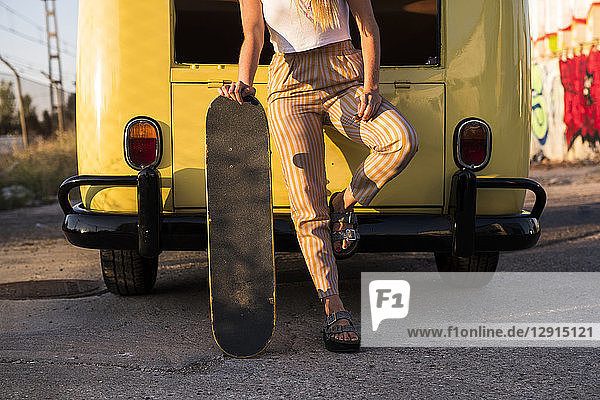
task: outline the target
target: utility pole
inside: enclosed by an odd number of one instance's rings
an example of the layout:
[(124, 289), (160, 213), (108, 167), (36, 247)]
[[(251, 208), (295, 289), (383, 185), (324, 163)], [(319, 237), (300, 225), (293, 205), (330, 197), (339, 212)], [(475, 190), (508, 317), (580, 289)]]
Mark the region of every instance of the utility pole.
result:
[[(63, 123), (64, 118), (62, 110), (63, 101), (62, 78), (62, 69), (60, 57), (59, 38), (58, 39), (55, 0), (43, 0), (45, 7), (47, 43), (48, 53), (48, 66), (49, 72), (47, 76), (50, 81), (50, 95), (51, 113), (55, 111), (57, 107), (54, 100), (54, 92), (56, 92), (56, 102), (58, 105), (58, 112), (59, 132), (63, 132), (64, 128)], [(57, 65), (58, 69), (57, 74), (54, 73), (53, 67), (54, 61)]]
[[(58, 129), (59, 133), (65, 132), (64, 131), (63, 110), (63, 105), (62, 101), (58, 101)], [(62, 88), (59, 88), (56, 82), (52, 80), (52, 79), (48, 74), (43, 71), (40, 72), (46, 77), (46, 78), (50, 80), (50, 85), (54, 87), (57, 92), (61, 92), (62, 94)]]
[(20, 121), (23, 143), (25, 150), (28, 146), (28, 137), (24, 109), (22, 90), (21, 86), (20, 77), (15, 68), (5, 59), (0, 55), (0, 60), (14, 73), (16, 81), (17, 91), (19, 103), (19, 109)]

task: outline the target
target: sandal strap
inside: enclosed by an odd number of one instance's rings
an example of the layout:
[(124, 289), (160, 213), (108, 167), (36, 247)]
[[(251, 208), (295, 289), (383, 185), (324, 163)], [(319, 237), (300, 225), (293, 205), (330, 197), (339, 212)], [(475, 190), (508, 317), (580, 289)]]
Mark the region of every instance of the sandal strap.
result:
[[(345, 192), (336, 192), (331, 195), (329, 202), (330, 224), (331, 239), (333, 243), (342, 240), (350, 241), (352, 244), (345, 249), (340, 251), (333, 250), (334, 256), (337, 258), (345, 258), (353, 254), (356, 250), (360, 236), (358, 232), (358, 223), (356, 214), (352, 210), (344, 212), (335, 212), (333, 205), (334, 199), (339, 195)], [(342, 223), (351, 224), (352, 227), (348, 229), (341, 229), (337, 230), (333, 229), (333, 223)]]
[(330, 214), (330, 219), (331, 223), (335, 223), (336, 222), (341, 223), (356, 224), (357, 222), (356, 214), (352, 211), (344, 213), (340, 213), (334, 212)]
[(345, 310), (344, 310), (332, 313), (327, 316), (326, 325), (328, 327), (332, 325), (337, 321), (341, 319), (346, 319), (348, 320), (350, 325), (353, 326), (353, 322), (351, 318), (351, 316), (349, 312)]
[(332, 240), (335, 241), (343, 240), (354, 241), (358, 240), (360, 237), (360, 235), (358, 231), (354, 229), (350, 228), (348, 228), (348, 229), (337, 231), (332, 232)]
[(329, 326), (325, 327), (325, 333), (328, 334), (335, 334), (339, 333), (348, 332), (357, 333), (357, 332), (356, 328), (352, 325), (331, 325), (333, 326)]

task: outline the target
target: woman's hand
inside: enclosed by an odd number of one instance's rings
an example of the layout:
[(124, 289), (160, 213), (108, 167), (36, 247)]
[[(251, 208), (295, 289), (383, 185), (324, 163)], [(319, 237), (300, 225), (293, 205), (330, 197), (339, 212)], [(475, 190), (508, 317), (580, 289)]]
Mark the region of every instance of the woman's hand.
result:
[(361, 120), (366, 121), (370, 120), (376, 113), (381, 103), (382, 99), (378, 89), (374, 89), (370, 90), (364, 89), (360, 97), (360, 101), (357, 112), (356, 118)]
[(254, 96), (257, 90), (253, 87), (246, 84), (240, 80), (231, 84), (227, 84), (218, 89), (219, 94), (226, 97), (239, 102), (241, 105), (243, 102), (243, 97), (250, 95)]
[(240, 51), (238, 66), (238, 81), (231, 84), (225, 85), (218, 89), (219, 94), (243, 104), (243, 97), (256, 94), (256, 89), (251, 86), (257, 69), (260, 55), (264, 40), (264, 33), (265, 25), (262, 10), (262, 4), (261, 0), (239, 0), (244, 39)]
[(381, 103), (382, 99), (379, 93), (380, 46), (380, 39), (379, 28), (375, 18), (370, 0), (347, 0), (350, 10), (355, 18), (361, 39), (362, 58), (363, 58), (364, 83), (363, 88), (364, 95), (361, 95), (358, 111), (356, 118), (360, 120), (367, 121), (375, 115)]

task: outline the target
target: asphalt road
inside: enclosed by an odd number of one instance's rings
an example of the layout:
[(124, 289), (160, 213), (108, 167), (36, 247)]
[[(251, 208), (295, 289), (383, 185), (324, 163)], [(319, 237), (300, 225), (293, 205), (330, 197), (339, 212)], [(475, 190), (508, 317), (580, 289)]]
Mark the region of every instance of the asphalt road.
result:
[[(79, 299), (0, 301), (0, 399), (100, 399), (279, 398), (540, 398), (600, 398), (598, 379), (600, 352), (593, 348), (421, 348), (365, 349), (360, 354), (342, 355), (325, 351), (319, 332), (324, 317), (301, 258), (293, 254), (278, 254), (278, 322), (273, 340), (267, 351), (257, 358), (240, 360), (223, 356), (213, 342), (210, 329), (206, 273), (206, 254), (197, 252), (173, 253), (162, 253), (157, 285), (153, 295), (125, 298), (108, 293)], [(548, 206), (542, 218), (543, 237), (535, 248), (501, 255), (499, 271), (600, 271), (600, 167), (589, 166), (577, 168), (533, 169), (531, 175), (542, 182), (548, 191)], [(40, 207), (0, 212), (0, 282), (62, 278), (101, 279), (98, 252), (69, 246), (60, 231), (61, 213), (57, 204)], [(433, 255), (426, 253), (361, 255), (340, 263), (341, 288), (347, 308), (360, 320), (359, 271), (435, 271)]]

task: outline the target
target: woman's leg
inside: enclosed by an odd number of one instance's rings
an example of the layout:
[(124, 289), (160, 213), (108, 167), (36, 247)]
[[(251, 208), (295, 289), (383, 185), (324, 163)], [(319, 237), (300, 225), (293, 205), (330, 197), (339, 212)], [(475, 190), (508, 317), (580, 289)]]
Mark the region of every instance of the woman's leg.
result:
[[(339, 296), (337, 268), (333, 252), (329, 227), (329, 210), (327, 200), (322, 119), (323, 113), (322, 98), (316, 90), (323, 67), (322, 62), (324, 58), (317, 53), (282, 55), (276, 52), (269, 69), (267, 112), (269, 127), (275, 147), (279, 155), (290, 200), (291, 216), (295, 226), (298, 240), (319, 297), (324, 303), (326, 315), (345, 309)], [(336, 339), (357, 340), (358, 336), (350, 331), (335, 335)], [(334, 324), (341, 325), (349, 324), (347, 320), (341, 319)]]
[[(356, 114), (363, 89), (363, 85), (356, 85), (350, 87), (328, 100), (324, 105), (333, 126), (340, 132), (352, 140), (367, 146), (371, 149), (370, 153), (356, 170), (346, 190), (347, 199), (353, 199), (362, 205), (369, 205), (373, 198), (386, 183), (396, 176), (406, 167), (417, 151), (418, 147), (418, 141), (416, 131), (410, 123), (388, 100), (384, 98), (374, 117), (368, 121), (355, 120), (354, 115)], [(345, 207), (350, 207), (346, 201)]]
[[(337, 267), (333, 253), (329, 225), (329, 210), (326, 200), (326, 180), (324, 154), (324, 141), (320, 114), (309, 111), (297, 99), (281, 98), (269, 104), (267, 110), (269, 128), (282, 165), (285, 183), (288, 189), (291, 212), (301, 250), (316, 288), (318, 296), (324, 303), (326, 315), (345, 309), (339, 296)], [(339, 339), (352, 341), (359, 339), (355, 333), (345, 332), (334, 336)], [(349, 324), (347, 320), (341, 319), (334, 324), (341, 325)]]
[(288, 189), (292, 217), (300, 246), (316, 288), (319, 298), (338, 294), (338, 281), (337, 268), (331, 246), (329, 226), (329, 212), (327, 204), (323, 133), (320, 114), (311, 110), (301, 98), (280, 98), (270, 103), (267, 110), (269, 128), (279, 155), (286, 185)]

